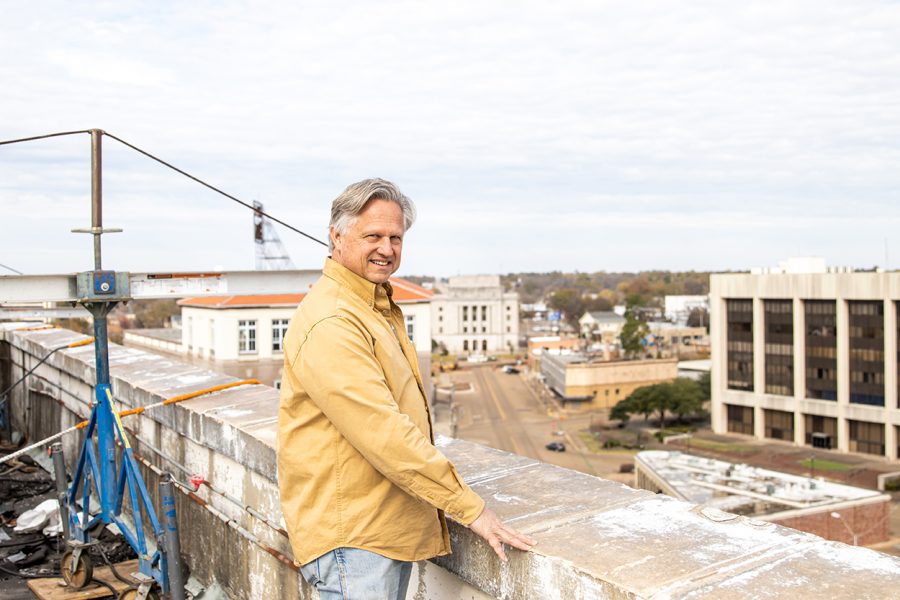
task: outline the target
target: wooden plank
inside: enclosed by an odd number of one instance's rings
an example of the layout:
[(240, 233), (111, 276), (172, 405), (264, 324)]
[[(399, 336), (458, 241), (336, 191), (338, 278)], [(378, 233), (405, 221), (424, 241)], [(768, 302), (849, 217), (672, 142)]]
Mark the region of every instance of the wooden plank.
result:
[[(39, 600), (86, 600), (113, 597), (108, 588), (92, 582), (80, 590), (65, 587), (65, 581), (60, 577), (28, 580), (27, 585)], [(108, 566), (94, 568), (93, 578), (110, 584), (118, 593), (127, 588), (128, 586), (116, 578)], [(130, 578), (131, 573), (139, 571), (138, 560), (135, 559), (114, 565), (117, 571), (123, 578)]]

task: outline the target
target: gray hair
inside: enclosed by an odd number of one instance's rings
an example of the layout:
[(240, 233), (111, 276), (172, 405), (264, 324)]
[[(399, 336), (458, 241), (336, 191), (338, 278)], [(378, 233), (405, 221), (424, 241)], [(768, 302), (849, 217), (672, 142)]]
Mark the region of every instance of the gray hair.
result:
[[(400, 191), (396, 185), (388, 181), (378, 178), (373, 178), (360, 181), (349, 186), (333, 201), (329, 226), (342, 235), (346, 234), (347, 230), (354, 223), (369, 201), (376, 199), (388, 200), (397, 203), (402, 211), (404, 222), (404, 231), (409, 230), (415, 221), (416, 215), (416, 210), (412, 201)], [(330, 253), (334, 250), (331, 235), (328, 235)]]

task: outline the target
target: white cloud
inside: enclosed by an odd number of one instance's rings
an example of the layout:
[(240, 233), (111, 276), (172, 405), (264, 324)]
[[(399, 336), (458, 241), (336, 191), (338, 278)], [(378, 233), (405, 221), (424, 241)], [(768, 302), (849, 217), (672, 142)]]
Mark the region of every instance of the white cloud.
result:
[[(414, 253), (404, 260), (419, 272), (449, 273), (482, 270), (487, 256), (505, 268), (604, 269), (610, 256), (599, 257), (572, 239), (615, 226), (616, 258), (621, 268), (739, 268), (825, 244), (835, 263), (873, 262), (858, 250), (898, 221), (900, 178), (900, 5), (876, 2), (760, 2), (727, 6), (720, 3), (600, 2), (447, 3), (391, 2), (277, 3), (213, 2), (150, 6), (138, 2), (50, 3), (8, 6), (0, 51), (17, 59), (0, 63), (0, 78), (11, 83), (0, 100), (5, 138), (100, 126), (246, 200), (261, 198), (267, 209), (315, 235), (324, 233), (328, 202), (350, 181), (375, 174), (395, 179), (418, 201), (421, 214)], [(238, 243), (247, 211), (106, 140), (107, 214), (124, 221), (135, 234), (121, 235), (113, 246), (146, 269), (200, 261), (238, 266), (252, 260), (252, 250)], [(15, 253), (30, 272), (55, 270), (42, 252), (20, 252), (32, 242), (23, 232), (73, 218), (70, 200), (86, 193), (87, 140), (83, 138), (0, 147), (0, 209), (5, 217), (0, 228), (0, 263)], [(286, 231), (281, 235), (299, 265), (308, 254), (319, 263), (319, 248)], [(155, 229), (168, 241), (153, 251), (141, 232)], [(707, 236), (708, 243), (683, 244), (684, 235)], [(773, 233), (764, 250), (756, 242), (764, 232)]]

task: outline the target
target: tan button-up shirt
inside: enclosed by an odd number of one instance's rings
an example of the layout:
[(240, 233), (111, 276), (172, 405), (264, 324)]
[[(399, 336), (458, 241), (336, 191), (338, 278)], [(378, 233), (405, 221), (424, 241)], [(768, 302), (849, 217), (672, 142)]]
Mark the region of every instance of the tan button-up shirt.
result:
[(451, 463), (435, 447), (415, 349), (406, 334), (402, 312), (392, 300), (390, 284), (373, 284), (328, 258), (322, 276), (295, 312), (284, 341), (285, 365), (282, 381), (277, 447), (279, 485), (283, 513), (297, 563), (306, 563), (337, 547), (352, 547), (372, 551), (396, 560), (416, 561), (451, 552), (444, 511), (468, 525), (482, 512), (485, 502), (464, 483)]

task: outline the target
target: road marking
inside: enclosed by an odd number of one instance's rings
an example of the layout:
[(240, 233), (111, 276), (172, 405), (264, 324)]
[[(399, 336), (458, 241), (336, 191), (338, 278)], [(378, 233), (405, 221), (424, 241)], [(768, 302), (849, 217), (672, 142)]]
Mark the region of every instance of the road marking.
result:
[(487, 376), (483, 373), (479, 372), (479, 374), (489, 395), (493, 401), (496, 408), (499, 413), (502, 420), (506, 421), (506, 414), (500, 404), (498, 399), (496, 395), (489, 384)]

